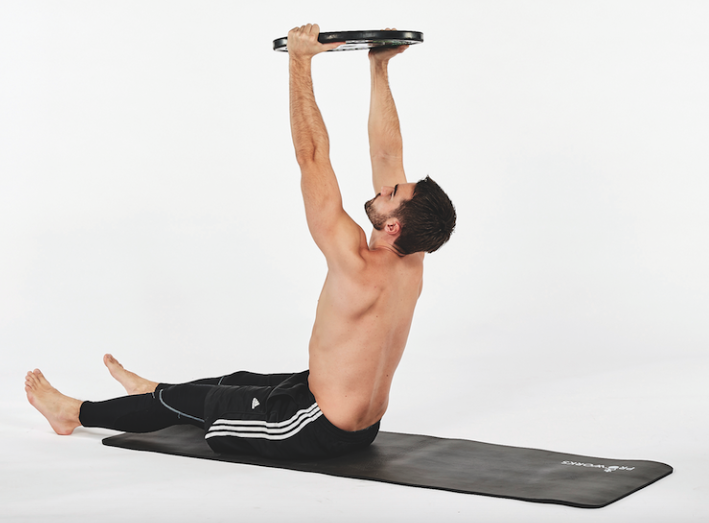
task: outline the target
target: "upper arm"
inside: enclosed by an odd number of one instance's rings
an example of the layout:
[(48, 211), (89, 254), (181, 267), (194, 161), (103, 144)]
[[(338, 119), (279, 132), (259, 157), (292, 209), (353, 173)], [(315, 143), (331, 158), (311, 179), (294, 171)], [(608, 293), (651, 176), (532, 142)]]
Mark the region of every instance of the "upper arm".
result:
[(341, 263), (358, 255), (363, 241), (366, 245), (366, 236), (364, 232), (344, 210), (341, 195), (334, 172), (328, 160), (300, 162), (301, 174), (301, 186), (309, 231), (316, 244), (326, 257), (329, 265)]
[(405, 184), (407, 181), (404, 171), (402, 157), (382, 153), (371, 156), (373, 186), (375, 194), (380, 192), (381, 187), (386, 186), (392, 187), (398, 184)]

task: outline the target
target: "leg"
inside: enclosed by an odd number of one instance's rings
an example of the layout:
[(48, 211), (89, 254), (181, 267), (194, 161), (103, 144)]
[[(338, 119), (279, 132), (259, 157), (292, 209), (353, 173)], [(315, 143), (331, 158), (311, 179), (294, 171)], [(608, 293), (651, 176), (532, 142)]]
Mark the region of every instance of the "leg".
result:
[(113, 377), (124, 387), (129, 395), (139, 394), (143, 394), (155, 391), (158, 383), (143, 378), (132, 372), (128, 371), (110, 354), (105, 354), (103, 359), (104, 363)]
[(239, 371), (234, 373), (220, 377), (215, 384), (219, 385), (238, 386), (265, 386), (272, 387), (276, 386), (289, 377), (291, 377), (294, 373), (261, 374), (244, 371)]
[[(112, 355), (106, 354), (104, 357), (104, 362), (112, 376), (123, 385), (129, 395), (142, 394), (153, 392), (158, 388), (165, 388), (171, 384), (154, 382), (141, 377), (134, 373), (125, 369)], [(188, 382), (192, 384), (213, 385), (244, 385), (267, 386), (275, 386), (293, 374), (260, 374), (240, 371), (232, 374), (213, 378), (206, 378)]]
[(192, 424), (203, 427), (205, 397), (212, 386), (191, 384), (171, 386), (153, 393), (136, 394), (101, 402), (82, 401), (63, 395), (49, 383), (40, 371), (37, 369), (27, 373), (25, 384), (28, 400), (48, 421), (55, 432), (61, 435), (70, 435), (78, 426), (99, 427), (134, 432), (148, 432), (178, 424)]
[(58, 435), (70, 435), (76, 427), (80, 426), (79, 416), (81, 401), (64, 395), (50, 385), (39, 369), (26, 373), (25, 390), (29, 401), (49, 422), (52, 428)]
[(210, 385), (181, 384), (169, 386), (150, 393), (131, 395), (100, 402), (85, 402), (81, 404), (79, 419), (84, 427), (97, 427), (136, 433), (150, 432), (174, 425), (190, 424), (204, 428), (204, 406), (207, 393), (214, 387)]
[[(206, 378), (187, 382), (187, 384), (213, 385), (234, 386), (261, 386), (274, 387), (292, 375), (292, 373), (278, 374), (262, 374), (243, 371), (240, 371), (227, 375), (211, 378)], [(159, 383), (157, 389), (164, 388), (171, 385), (166, 383)]]
[(305, 371), (291, 376), (276, 387), (245, 386), (241, 387), (218, 386), (211, 389), (206, 401), (206, 431), (205, 438), (212, 449), (220, 453), (233, 453), (254, 454), (278, 459), (320, 458), (349, 452), (369, 445), (377, 434), (379, 423), (360, 431), (352, 432), (344, 431), (331, 424), (322, 413), (308, 385), (309, 372)]

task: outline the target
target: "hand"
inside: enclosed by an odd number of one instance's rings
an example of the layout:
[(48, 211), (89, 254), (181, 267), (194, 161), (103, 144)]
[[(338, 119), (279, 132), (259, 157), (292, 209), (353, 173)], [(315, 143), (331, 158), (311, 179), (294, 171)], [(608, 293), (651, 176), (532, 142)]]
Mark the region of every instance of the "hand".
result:
[[(399, 45), (401, 46), (389, 47), (375, 47), (371, 48), (368, 55), (371, 61), (376, 62), (388, 62), (392, 58), (398, 54), (403, 53), (408, 47), (408, 45)], [(387, 28), (386, 31), (393, 30), (397, 30), (394, 28)]]
[(318, 24), (306, 24), (306, 25), (294, 28), (289, 31), (287, 41), (287, 48), (290, 56), (294, 59), (309, 59), (313, 56), (322, 52), (329, 51), (338, 47), (345, 42), (340, 42), (324, 44), (318, 43), (318, 37), (320, 30)]

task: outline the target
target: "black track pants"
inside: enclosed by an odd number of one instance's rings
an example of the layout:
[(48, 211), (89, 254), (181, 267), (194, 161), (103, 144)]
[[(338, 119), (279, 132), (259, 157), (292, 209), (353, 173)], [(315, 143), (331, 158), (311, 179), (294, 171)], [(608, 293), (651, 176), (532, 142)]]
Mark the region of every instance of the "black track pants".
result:
[(159, 384), (154, 392), (145, 394), (126, 396), (99, 402), (86, 401), (81, 406), (79, 420), (84, 427), (99, 427), (122, 431), (139, 433), (150, 432), (174, 425), (189, 424), (204, 428), (205, 410), (205, 402), (207, 395), (212, 388), (222, 385), (239, 386), (275, 386), (292, 374), (273, 374), (265, 375), (241, 371), (230, 375), (220, 377), (203, 379), (177, 385)]
[(210, 378), (177, 385), (159, 384), (154, 392), (123, 397), (101, 402), (84, 402), (81, 406), (79, 420), (84, 427), (99, 427), (135, 433), (151, 432), (175, 425), (191, 424), (203, 429), (206, 443), (217, 453), (254, 454), (278, 459), (317, 458), (338, 455), (365, 447), (373, 441), (379, 431), (379, 421), (365, 429), (352, 432), (341, 430), (326, 419), (309, 388), (309, 371), (292, 374), (256, 374), (243, 371), (219, 378)]

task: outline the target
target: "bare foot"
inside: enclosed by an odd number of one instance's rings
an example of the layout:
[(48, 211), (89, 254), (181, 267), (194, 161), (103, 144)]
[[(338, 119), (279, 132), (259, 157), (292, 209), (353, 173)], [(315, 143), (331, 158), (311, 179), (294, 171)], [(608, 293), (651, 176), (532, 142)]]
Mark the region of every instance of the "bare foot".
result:
[(48, 421), (55, 432), (61, 435), (70, 435), (76, 427), (80, 426), (79, 415), (81, 401), (64, 395), (50, 385), (39, 369), (26, 373), (25, 390), (29, 401)]
[(113, 377), (123, 386), (129, 395), (134, 395), (154, 392), (158, 384), (157, 382), (150, 381), (141, 377), (134, 373), (126, 370), (111, 354), (105, 354), (103, 359), (104, 363)]

